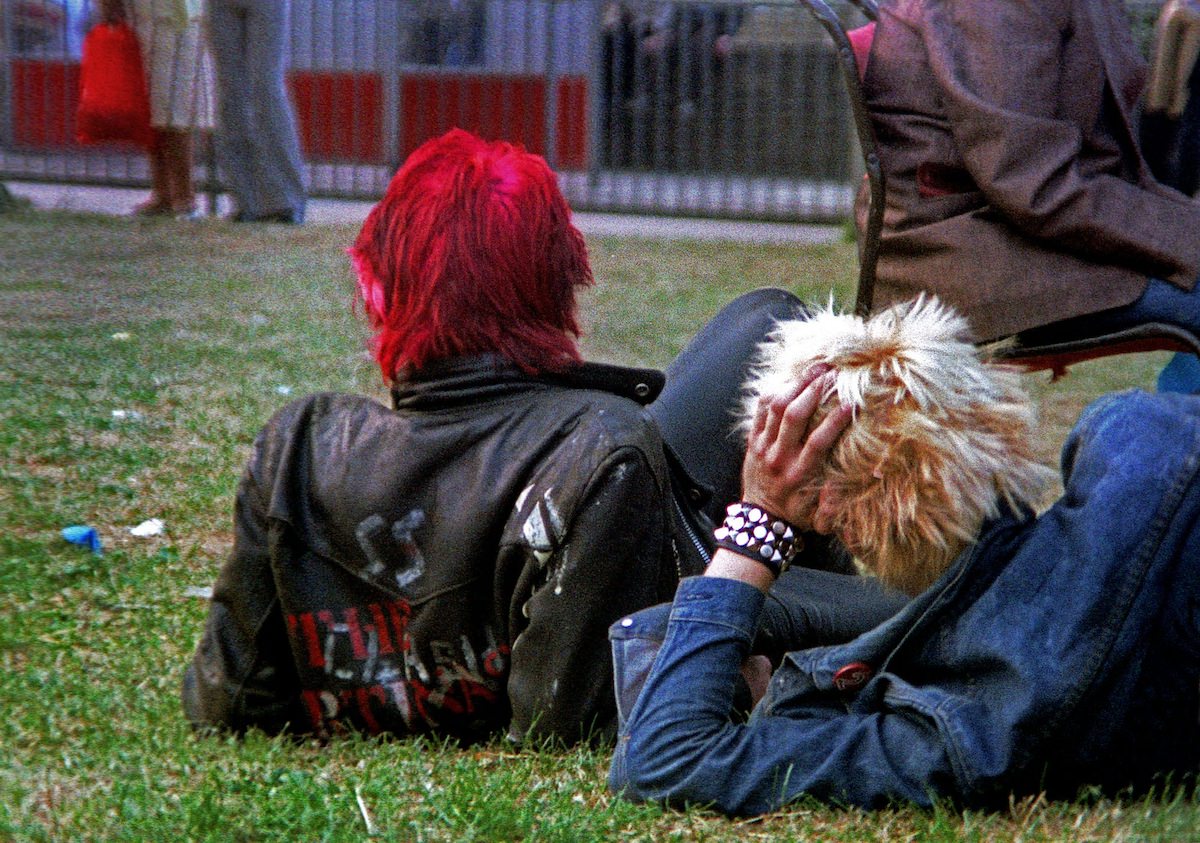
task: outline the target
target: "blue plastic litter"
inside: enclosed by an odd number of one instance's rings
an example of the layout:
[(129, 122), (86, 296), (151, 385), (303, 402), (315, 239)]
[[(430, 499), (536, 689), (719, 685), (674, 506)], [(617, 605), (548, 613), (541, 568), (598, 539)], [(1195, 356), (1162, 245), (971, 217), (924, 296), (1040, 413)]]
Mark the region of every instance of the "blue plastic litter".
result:
[(62, 538), (68, 542), (86, 547), (93, 553), (97, 555), (102, 554), (101, 540), (95, 527), (74, 525), (62, 529)]

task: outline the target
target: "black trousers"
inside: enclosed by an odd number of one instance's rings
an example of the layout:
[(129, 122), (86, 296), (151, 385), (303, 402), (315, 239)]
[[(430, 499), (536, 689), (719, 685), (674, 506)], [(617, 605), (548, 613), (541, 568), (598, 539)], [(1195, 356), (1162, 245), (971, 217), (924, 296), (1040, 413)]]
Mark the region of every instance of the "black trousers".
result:
[(734, 429), (743, 394), (742, 387), (754, 363), (759, 345), (766, 340), (778, 322), (801, 317), (807, 312), (802, 300), (782, 289), (765, 288), (742, 295), (726, 306), (699, 332), (667, 369), (667, 382), (661, 394), (648, 408), (664, 439), (689, 476), (707, 488), (712, 494), (698, 504), (707, 517), (718, 524), (722, 519), (725, 506), (741, 497), (741, 468), (745, 452), (744, 438)]

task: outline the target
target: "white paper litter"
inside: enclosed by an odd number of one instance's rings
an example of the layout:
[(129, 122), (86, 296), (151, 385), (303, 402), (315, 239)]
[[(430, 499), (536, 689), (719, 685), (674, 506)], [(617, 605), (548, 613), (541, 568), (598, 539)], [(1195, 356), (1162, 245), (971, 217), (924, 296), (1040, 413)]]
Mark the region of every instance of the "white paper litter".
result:
[(129, 532), (134, 536), (139, 537), (150, 537), (162, 534), (164, 530), (164, 522), (156, 517), (142, 522), (136, 526), (129, 528)]

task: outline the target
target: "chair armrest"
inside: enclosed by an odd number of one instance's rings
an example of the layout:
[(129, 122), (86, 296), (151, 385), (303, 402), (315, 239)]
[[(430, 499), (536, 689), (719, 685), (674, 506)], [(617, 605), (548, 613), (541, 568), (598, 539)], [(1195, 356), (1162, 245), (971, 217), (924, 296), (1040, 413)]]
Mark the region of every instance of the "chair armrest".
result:
[[(1149, 322), (1098, 335), (1088, 335), (1076, 328), (1068, 332), (1059, 332), (1054, 323), (1017, 334), (1008, 341), (995, 344), (990, 351), (996, 359), (1008, 361), (1029, 371), (1050, 370), (1055, 380), (1064, 375), (1069, 365), (1094, 359), (1122, 354), (1155, 351), (1170, 351), (1193, 354), (1200, 357), (1200, 337), (1188, 330), (1168, 323)], [(1073, 325), (1083, 324), (1075, 320)]]

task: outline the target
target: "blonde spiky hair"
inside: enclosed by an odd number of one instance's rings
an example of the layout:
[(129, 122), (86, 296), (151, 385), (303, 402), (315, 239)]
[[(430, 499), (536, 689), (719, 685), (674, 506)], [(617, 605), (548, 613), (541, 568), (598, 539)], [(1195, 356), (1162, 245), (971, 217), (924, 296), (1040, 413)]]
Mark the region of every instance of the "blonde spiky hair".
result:
[(759, 396), (785, 394), (812, 365), (827, 363), (837, 374), (823, 397), (819, 417), (838, 404), (852, 406), (856, 416), (831, 453), (824, 475), (815, 479), (839, 505), (831, 530), (866, 568), (890, 585), (915, 595), (929, 586), (976, 536), (985, 519), (998, 514), (1000, 502), (1033, 507), (1054, 473), (1032, 453), (1036, 412), (1016, 369), (986, 360), (972, 343), (966, 320), (936, 298), (922, 296), (865, 319), (835, 312), (831, 305), (804, 320), (782, 322), (761, 349), (760, 363), (747, 382), (742, 428), (748, 428)]

